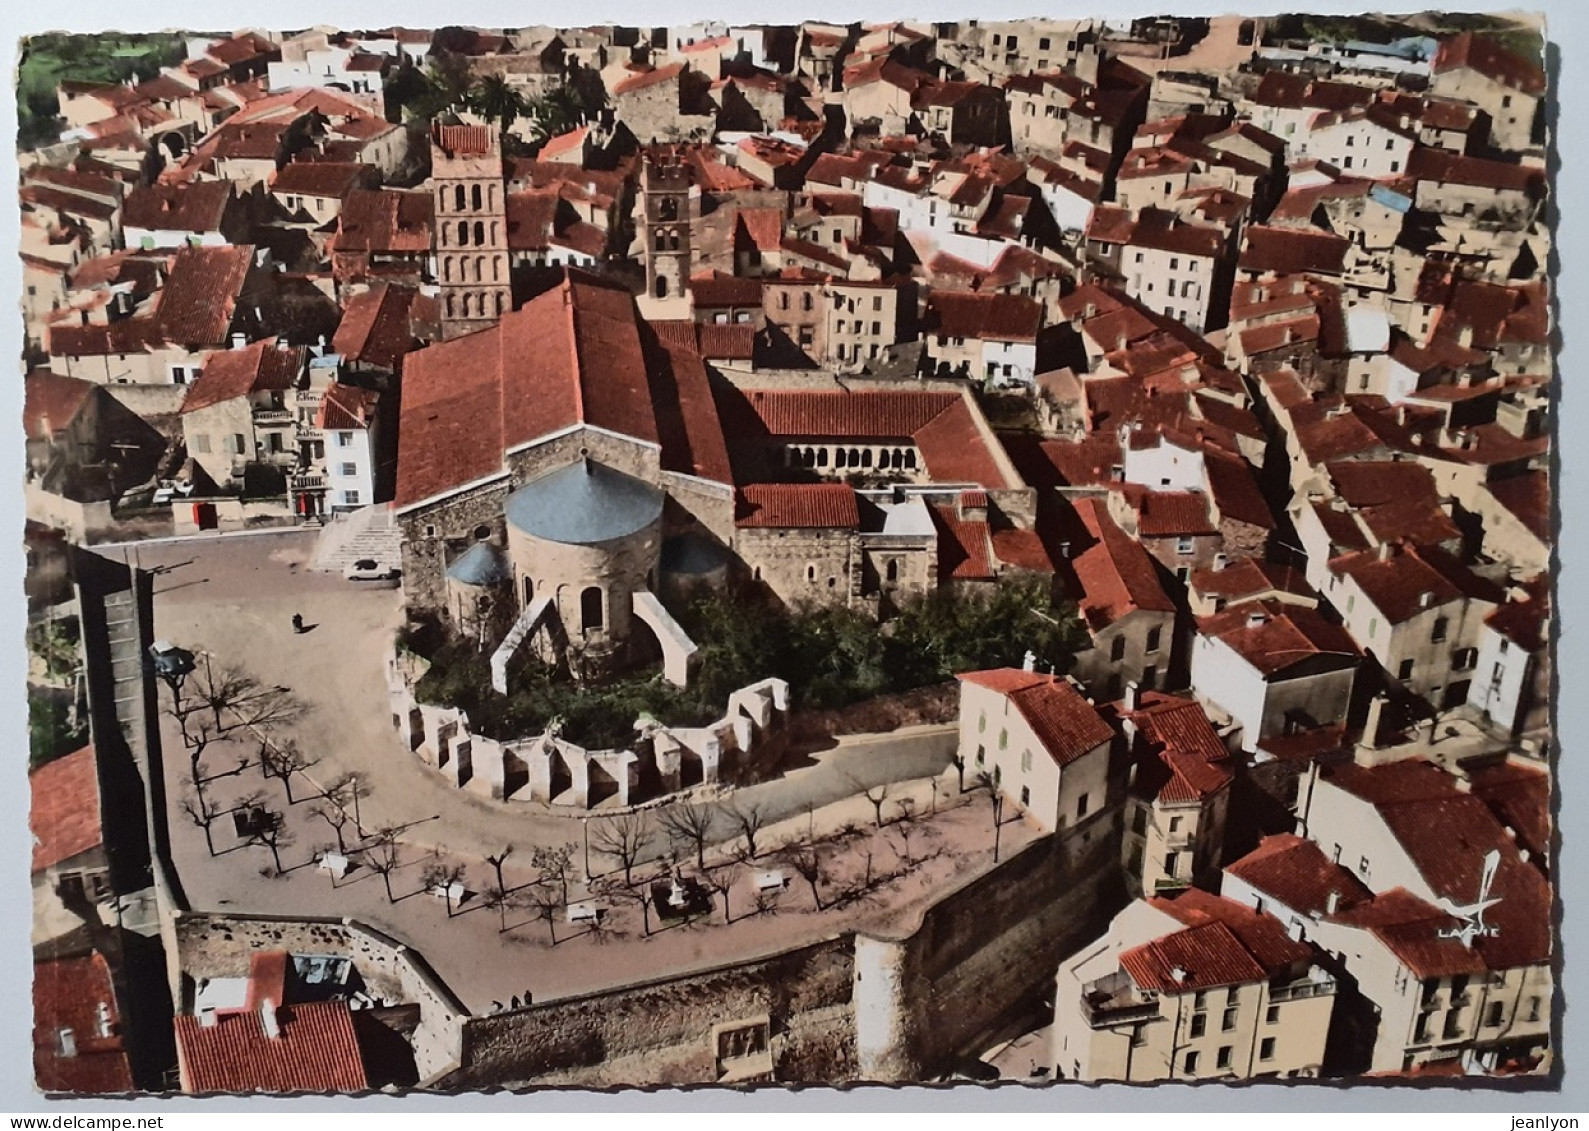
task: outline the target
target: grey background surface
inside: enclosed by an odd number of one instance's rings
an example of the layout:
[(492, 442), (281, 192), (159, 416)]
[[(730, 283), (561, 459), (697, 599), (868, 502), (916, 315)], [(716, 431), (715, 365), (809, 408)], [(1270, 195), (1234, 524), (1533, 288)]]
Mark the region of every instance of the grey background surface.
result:
[[(0, 526), (9, 549), (0, 559), (0, 749), (6, 749), (0, 787), (0, 1112), (150, 1115), (159, 1112), (515, 1111), (534, 1112), (982, 1111), (1125, 1112), (1310, 1110), (1424, 1113), (1482, 1111), (1525, 1114), (1589, 1112), (1589, 989), (1584, 952), (1589, 940), (1589, 870), (1577, 865), (1584, 809), (1589, 806), (1589, 704), (1575, 677), (1589, 669), (1589, 638), (1582, 629), (1589, 575), (1589, 531), (1577, 520), (1589, 507), (1584, 495), (1589, 449), (1574, 442), (1589, 434), (1589, 401), (1577, 386), (1589, 376), (1589, 333), (1589, 95), (1589, 7), (1581, 0), (1539, 0), (1526, 8), (1545, 13), (1556, 108), (1556, 323), (1558, 327), (1560, 560), (1558, 612), (1560, 843), (1557, 880), (1561, 906), (1562, 1000), (1559, 1091), (1357, 1086), (1110, 1086), (804, 1089), (732, 1093), (713, 1090), (603, 1093), (570, 1091), (512, 1095), (275, 1099), (45, 1101), (32, 1088), (27, 800), (22, 508), (21, 490), (0, 492)], [(43, 31), (295, 29), (320, 24), (347, 27), (469, 25), (680, 24), (708, 18), (771, 23), (868, 20), (1177, 15), (1268, 14), (1289, 10), (1347, 14), (1365, 10), (1349, 3), (1193, 2), (1126, 0), (845, 0), (608, 0), (576, 4), (476, 0), (447, 4), (411, 0), (66, 0), (60, 3), (9, 0), (0, 6), (0, 25), (15, 57), (18, 38)], [(20, 356), (21, 324), (14, 146), (7, 141), (0, 228), (0, 357)], [(19, 485), (23, 471), (20, 379), (0, 381), (0, 479)], [(14, 82), (0, 105), (0, 134), (16, 137)], [(1503, 5), (1449, 4), (1449, 10), (1508, 10)], [(1374, 10), (1416, 12), (1430, 6), (1394, 3)]]

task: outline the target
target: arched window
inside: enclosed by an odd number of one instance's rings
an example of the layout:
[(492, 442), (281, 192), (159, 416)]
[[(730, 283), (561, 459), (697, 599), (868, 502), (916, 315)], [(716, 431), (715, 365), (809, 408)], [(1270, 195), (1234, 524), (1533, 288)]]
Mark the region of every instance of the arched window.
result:
[(753, 581), (758, 582), (762, 581), (762, 568), (759, 564), (753, 567)]
[[(861, 465), (860, 453), (858, 449), (851, 448), (848, 454), (849, 462), (852, 467)], [(869, 460), (867, 465), (869, 466)]]
[(476, 244), (482, 246), (485, 244), (485, 230), (483, 221), (476, 221), (474, 225), (474, 236)]
[(500, 234), (499, 221), (492, 221), (490, 228), (493, 247), (494, 246), (500, 245), (501, 239)]
[(482, 186), (478, 184), (472, 185), (471, 200), (472, 206), (474, 210), (479, 210), (483, 207), (482, 192)]
[(460, 303), (461, 311), (461, 317), (466, 318), (470, 317), (471, 301), (471, 293), (465, 292), (461, 297)]
[(873, 465), (873, 451), (870, 449), (866, 449), (861, 452), (862, 457), (861, 462), (862, 466), (870, 469)]
[(905, 467), (908, 469), (915, 469), (916, 465), (916, 454), (914, 449), (907, 449), (905, 453)]
[(834, 468), (842, 468), (846, 466), (847, 462), (846, 449), (840, 448), (835, 450), (834, 457)]
[(445, 296), (445, 303), (446, 315), (449, 319), (455, 316), (454, 296), (450, 293)]
[(826, 447), (817, 450), (817, 467), (826, 468), (829, 462), (829, 453)]
[(484, 281), (486, 257), (482, 256), (476, 258), (475, 263), (475, 281), (480, 282)]
[(463, 211), (465, 208), (465, 190), (462, 184), (454, 186), (454, 211)]
[(527, 608), (533, 603), (534, 595), (534, 584), (533, 579), (527, 575), (523, 579), (523, 605)]
[(663, 299), (668, 296), (669, 286), (668, 279), (663, 276), (659, 276), (655, 281), (654, 287), (655, 295), (658, 299)]
[(497, 316), (500, 317), (504, 314), (505, 300), (503, 293), (499, 291), (495, 296), (495, 311)]
[(815, 565), (811, 564), (808, 564), (806, 574), (808, 583), (814, 583), (816, 580), (817, 573)]
[(468, 225), (466, 221), (459, 221), (457, 225), (457, 243), (461, 246), (468, 246)]
[(451, 259), (447, 257), (442, 257), (442, 273), (444, 282), (451, 282)]
[(803, 293), (801, 301), (801, 309), (808, 312), (812, 310), (813, 306), (813, 301), (810, 293)]
[(665, 197), (658, 202), (658, 217), (665, 221), (675, 220), (678, 216), (678, 203), (675, 198)]
[(890, 582), (896, 582), (898, 579), (898, 559), (891, 559), (887, 562), (886, 569), (886, 580)]
[(487, 186), (487, 199), (489, 207), (494, 211), (497, 207), (497, 185), (493, 183)]
[(582, 632), (600, 631), (603, 627), (603, 597), (601, 589), (596, 586), (589, 586), (581, 592), (580, 601)]

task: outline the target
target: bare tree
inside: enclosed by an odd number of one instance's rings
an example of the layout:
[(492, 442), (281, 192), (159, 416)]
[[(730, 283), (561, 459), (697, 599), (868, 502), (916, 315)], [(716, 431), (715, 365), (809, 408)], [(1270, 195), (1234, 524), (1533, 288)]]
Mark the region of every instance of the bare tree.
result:
[(265, 821), (256, 824), (249, 837), (249, 843), (266, 846), (271, 853), (276, 875), (282, 875), (286, 872), (281, 862), (280, 850), (291, 845), (295, 839), (291, 831), (286, 825), (280, 813), (268, 813)]
[(513, 845), (507, 844), (499, 853), (485, 855), (484, 860), (493, 870), (496, 888), (505, 894), (509, 892), (504, 876), (503, 867), (506, 860), (513, 852)]
[(514, 893), (506, 890), (498, 883), (494, 882), (488, 886), (483, 894), (483, 901), (486, 906), (498, 910), (500, 919), (499, 934), (508, 930), (507, 915), (509, 908), (514, 905)]
[(899, 814), (893, 825), (895, 834), (899, 837), (901, 844), (900, 856), (904, 864), (908, 867), (914, 863), (911, 851), (911, 837), (915, 833), (917, 816), (915, 802), (909, 797), (900, 799), (897, 803)]
[(592, 838), (598, 849), (618, 860), (623, 871), (625, 885), (633, 885), (633, 869), (650, 844), (652, 837), (651, 823), (643, 813), (631, 812), (605, 819), (594, 828)]
[(425, 866), (422, 875), (422, 885), (428, 891), (440, 890), (445, 902), (448, 918), (454, 917), (453, 890), (455, 886), (461, 886), (466, 874), (465, 866), (438, 858)]
[(603, 897), (616, 901), (638, 905), (642, 913), (644, 936), (649, 937), (652, 932), (650, 919), (651, 893), (647, 884), (636, 886), (626, 883), (621, 885), (610, 881), (599, 882), (596, 886), (597, 892)]
[(864, 790), (864, 795), (874, 808), (876, 826), (879, 830), (884, 827), (883, 810), (884, 805), (889, 795), (889, 785), (885, 783), (881, 785)]
[(810, 846), (800, 846), (790, 851), (787, 857), (790, 867), (806, 881), (811, 891), (816, 909), (821, 912), (825, 907), (820, 890), (820, 884), (826, 877), (826, 870), (817, 848)]
[(395, 904), (396, 898), (392, 890), (391, 875), (400, 865), (400, 853), (395, 831), (391, 829), (381, 829), (376, 833), (372, 843), (364, 848), (365, 861), (370, 868), (382, 877), (389, 902)]
[(180, 803), (183, 812), (203, 831), (208, 851), (212, 857), (216, 854), (213, 842), (212, 824), (220, 814), (218, 806), (211, 800), (206, 797), (201, 787), (195, 783), (189, 782)]
[(338, 853), (345, 856), (347, 851), (343, 829), (351, 820), (350, 814), (334, 801), (327, 799), (313, 806), (311, 812), (326, 822), (334, 832)]
[(745, 851), (749, 860), (755, 860), (758, 854), (756, 840), (757, 836), (767, 823), (766, 812), (759, 806), (753, 802), (742, 805), (725, 805), (723, 810), (745, 841)]
[(556, 929), (558, 913), (566, 904), (566, 898), (561, 898), (557, 890), (543, 883), (536, 883), (528, 889), (528, 897), (538, 917), (546, 922), (552, 945), (556, 946), (559, 942)]
[(957, 773), (957, 782), (958, 792), (962, 794), (965, 792), (965, 781), (966, 761), (962, 753), (957, 750), (952, 757), (952, 761)]
[(694, 846), (698, 869), (705, 870), (704, 849), (712, 826), (714, 814), (709, 806), (694, 804), (682, 804), (663, 807), (658, 814), (660, 822), (671, 837), (681, 844)]
[(742, 874), (742, 867), (736, 862), (729, 862), (709, 869), (703, 869), (703, 878), (712, 891), (721, 897), (725, 924), (733, 923), (730, 904), (730, 895), (734, 884), (738, 882)]
[(977, 775), (975, 784), (979, 788), (987, 789), (991, 805), (994, 836), (994, 862), (998, 862), (1000, 855), (1000, 845), (1002, 826), (1002, 816), (1004, 801), (997, 776), (983, 771)]
[(289, 739), (281, 743), (262, 741), (260, 751), (262, 769), (269, 776), (275, 777), (283, 783), (289, 805), (296, 803), (292, 790), (292, 775), (302, 773), (320, 763), (319, 757), (304, 752), (295, 740)]
[(577, 845), (569, 842), (555, 847), (538, 847), (532, 852), (531, 862), (538, 872), (543, 881), (557, 883), (562, 902), (565, 906), (568, 901), (568, 887), (573, 858), (577, 851)]

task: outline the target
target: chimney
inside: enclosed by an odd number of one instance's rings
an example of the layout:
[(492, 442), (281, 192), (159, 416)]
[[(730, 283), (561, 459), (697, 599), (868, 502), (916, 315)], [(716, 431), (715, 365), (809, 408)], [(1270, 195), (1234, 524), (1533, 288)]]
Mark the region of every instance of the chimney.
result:
[(103, 1039), (113, 1036), (113, 1026), (109, 1004), (101, 1000), (96, 1007), (96, 1036)]
[(1465, 348), (1472, 348), (1473, 330), (1471, 325), (1464, 325), (1459, 329), (1458, 340), (1459, 344)]
[(1326, 914), (1334, 915), (1338, 911), (1341, 897), (1339, 890), (1331, 890), (1328, 894), (1326, 902)]
[(1138, 709), (1140, 698), (1140, 686), (1136, 680), (1126, 682), (1123, 702), (1125, 709), (1129, 712), (1134, 712)]
[(1359, 745), (1369, 750), (1377, 749), (1383, 713), (1388, 703), (1388, 696), (1382, 693), (1373, 697), (1370, 702), (1363, 732)]
[(262, 1029), (266, 1037), (273, 1040), (280, 1038), (281, 1034), (280, 1024), (276, 1011), (275, 1003), (266, 997), (261, 1003), (258, 1011)]
[(1266, 622), (1267, 618), (1266, 614), (1261, 610), (1253, 610), (1248, 613), (1246, 620), (1246, 627), (1251, 628), (1261, 627)]
[(1302, 942), (1303, 934), (1303, 925), (1300, 919), (1290, 921), (1287, 931), (1288, 937), (1293, 941)]
[(1216, 572), (1221, 571), (1226, 568), (1228, 561), (1227, 555), (1221, 552), (1216, 554), (1213, 559), (1212, 569)]
[(206, 1007), (200, 1010), (199, 1017), (200, 1028), (214, 1028), (218, 1022), (217, 1011), (212, 1007)]
[(247, 345), (246, 336), (240, 332), (234, 332), (231, 336), (231, 341), (230, 348), (233, 350), (241, 350)]
[(1453, 781), (1454, 788), (1461, 793), (1471, 793), (1472, 787), (1471, 780), (1463, 776), (1456, 776)]
[(1430, 591), (1424, 591), (1419, 594), (1418, 603), (1420, 609), (1428, 609), (1432, 604), (1434, 594)]
[(1188, 974), (1185, 968), (1178, 966), (1174, 966), (1170, 972), (1172, 980), (1178, 983), (1186, 981)]
[(1381, 542), (1376, 548), (1376, 557), (1378, 561), (1386, 561), (1392, 556), (1393, 548), (1390, 542)]

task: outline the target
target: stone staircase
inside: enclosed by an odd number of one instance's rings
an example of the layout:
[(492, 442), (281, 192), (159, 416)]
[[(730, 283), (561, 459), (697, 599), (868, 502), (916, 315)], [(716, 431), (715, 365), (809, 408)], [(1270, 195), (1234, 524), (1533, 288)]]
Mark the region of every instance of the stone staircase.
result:
[(313, 571), (341, 573), (359, 559), (372, 559), (395, 566), (401, 564), (401, 530), (388, 506), (377, 504), (354, 511), (339, 513), (327, 519), (319, 534), (309, 567)]

